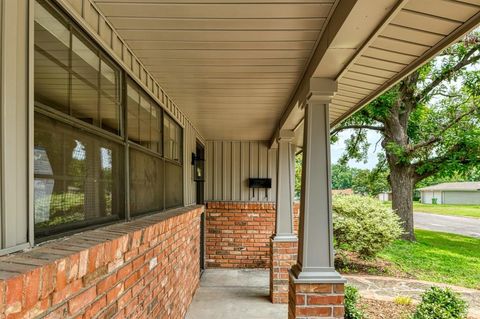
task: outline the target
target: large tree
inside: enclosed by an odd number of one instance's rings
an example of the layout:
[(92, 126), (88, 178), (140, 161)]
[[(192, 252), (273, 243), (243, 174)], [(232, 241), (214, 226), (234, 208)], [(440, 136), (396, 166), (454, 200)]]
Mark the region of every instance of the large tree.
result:
[(401, 218), (404, 224), (404, 239), (415, 240), (413, 229), (413, 215), (412, 194), (416, 184), (433, 175), (447, 175), (453, 172), (460, 172), (480, 163), (480, 41), (478, 34), (474, 32), (444, 51), (430, 62), (409, 75), (396, 85), (332, 131), (333, 141), (338, 132), (349, 129), (355, 133), (346, 141), (348, 155), (359, 160), (368, 157), (367, 149), (369, 145), (366, 132), (371, 129), (381, 134), (381, 144), (385, 154), (386, 163), (389, 169), (389, 181), (393, 197), (393, 208)]

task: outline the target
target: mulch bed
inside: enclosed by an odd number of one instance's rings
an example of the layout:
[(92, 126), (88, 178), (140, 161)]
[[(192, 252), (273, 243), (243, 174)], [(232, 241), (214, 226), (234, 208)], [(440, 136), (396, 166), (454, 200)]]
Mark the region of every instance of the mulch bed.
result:
[(415, 309), (415, 305), (400, 305), (390, 301), (383, 301), (361, 298), (360, 298), (358, 303), (358, 307), (363, 310), (365, 314), (368, 319), (407, 319), (410, 315), (414, 313)]
[(335, 256), (335, 266), (341, 273), (348, 274), (388, 276), (399, 278), (409, 278), (411, 279), (416, 278), (412, 275), (404, 272), (395, 264), (381, 259), (367, 260), (360, 259), (355, 253), (345, 252), (340, 253)]

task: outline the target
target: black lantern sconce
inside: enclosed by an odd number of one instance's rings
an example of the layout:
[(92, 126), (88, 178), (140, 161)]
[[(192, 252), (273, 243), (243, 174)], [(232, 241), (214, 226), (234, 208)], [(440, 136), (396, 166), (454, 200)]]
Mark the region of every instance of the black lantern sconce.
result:
[(197, 157), (195, 153), (192, 153), (192, 161), (191, 163), (194, 167), (194, 181), (197, 182), (204, 182), (205, 180), (205, 161), (203, 157), (198, 156)]

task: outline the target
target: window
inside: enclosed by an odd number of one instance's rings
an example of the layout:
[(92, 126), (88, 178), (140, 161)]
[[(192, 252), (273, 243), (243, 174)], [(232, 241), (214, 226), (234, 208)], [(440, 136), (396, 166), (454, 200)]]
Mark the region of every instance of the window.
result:
[(120, 219), (124, 212), (124, 179), (123, 148), (119, 144), (75, 128), (37, 113), (35, 117), (34, 150), (34, 191), (35, 197), (34, 208), (35, 232), (37, 236), (50, 235), (76, 227), (82, 227), (102, 222)]
[(165, 188), (165, 204), (166, 208), (177, 207), (183, 205), (183, 172), (182, 167), (176, 163), (166, 161), (165, 170), (165, 179), (167, 182)]
[[(181, 206), (183, 202), (182, 127), (163, 112), (162, 108), (141, 87), (128, 77), (122, 82), (122, 71), (102, 50), (62, 13), (51, 5), (48, 0), (36, 0), (35, 5), (34, 50), (34, 98), (35, 102), (34, 135), (34, 230), (36, 238), (42, 238), (95, 225), (116, 221), (143, 214), (162, 211), (168, 208)], [(129, 193), (129, 204), (127, 208), (125, 195)]]
[(133, 142), (151, 150), (157, 153), (161, 154), (161, 122), (162, 112), (160, 107), (138, 86), (132, 80), (128, 79), (127, 84), (127, 107), (128, 139)]
[(181, 153), (182, 145), (182, 130), (180, 126), (172, 119), (166, 115), (164, 117), (164, 153), (166, 158), (179, 162), (181, 162), (182, 152)]
[(92, 125), (96, 126), (115, 134), (120, 135), (121, 101), (119, 91), (120, 79), (120, 69), (86, 38), (59, 13), (49, 8), (45, 1), (37, 1), (35, 5), (35, 25), (34, 29), (35, 45), (35, 101), (39, 104), (67, 114)]
[(145, 153), (131, 148), (130, 153), (130, 213), (133, 215), (137, 215), (145, 213), (164, 210), (164, 163), (163, 159)]

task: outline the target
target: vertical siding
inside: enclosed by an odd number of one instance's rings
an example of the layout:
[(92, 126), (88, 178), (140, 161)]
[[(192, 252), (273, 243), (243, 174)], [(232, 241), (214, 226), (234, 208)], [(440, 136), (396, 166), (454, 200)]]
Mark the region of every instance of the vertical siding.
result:
[(191, 154), (196, 152), (196, 144), (197, 140), (204, 144), (203, 140), (197, 133), (193, 126), (188, 122), (187, 122), (184, 129), (184, 203), (186, 206), (191, 205), (196, 203), (196, 184), (194, 181), (194, 175), (193, 167), (191, 164)]
[[(206, 141), (206, 159), (207, 163), (206, 168), (206, 200), (227, 201), (275, 201), (276, 191), (276, 165), (277, 149), (268, 149), (268, 142), (264, 141)], [(266, 191), (262, 189), (253, 190), (248, 188), (248, 180), (250, 177), (255, 178), (272, 178), (272, 188)]]

